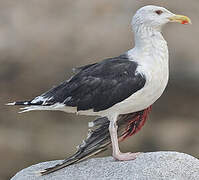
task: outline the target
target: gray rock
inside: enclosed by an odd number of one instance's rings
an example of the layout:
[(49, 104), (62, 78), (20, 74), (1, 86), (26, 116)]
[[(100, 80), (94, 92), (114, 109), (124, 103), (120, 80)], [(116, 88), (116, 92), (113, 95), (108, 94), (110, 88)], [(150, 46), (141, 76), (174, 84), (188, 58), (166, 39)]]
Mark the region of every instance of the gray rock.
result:
[(62, 161), (53, 161), (40, 163), (29, 167), (17, 173), (11, 180), (112, 180), (116, 179), (129, 180), (199, 180), (199, 160), (189, 155), (183, 153), (173, 152), (152, 152), (150, 153), (144, 153), (139, 156), (136, 160), (123, 162), (115, 161), (112, 157), (98, 158), (90, 159), (74, 165), (68, 167), (53, 173), (45, 176), (36, 176), (35, 172), (54, 165)]

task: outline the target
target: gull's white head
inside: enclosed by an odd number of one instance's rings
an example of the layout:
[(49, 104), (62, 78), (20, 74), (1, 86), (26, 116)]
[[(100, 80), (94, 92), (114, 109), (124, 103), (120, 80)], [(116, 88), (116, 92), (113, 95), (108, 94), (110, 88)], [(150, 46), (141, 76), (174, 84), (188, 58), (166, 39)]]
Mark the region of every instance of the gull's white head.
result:
[(173, 13), (166, 9), (167, 8), (152, 5), (148, 5), (143, 7), (138, 10), (137, 11), (132, 20), (132, 23), (133, 29), (136, 29), (140, 27), (144, 27), (156, 30), (161, 30), (161, 27), (167, 23), (170, 22), (178, 22), (182, 24), (186, 24), (191, 23), (191, 21), (188, 17), (181, 15), (177, 15)]

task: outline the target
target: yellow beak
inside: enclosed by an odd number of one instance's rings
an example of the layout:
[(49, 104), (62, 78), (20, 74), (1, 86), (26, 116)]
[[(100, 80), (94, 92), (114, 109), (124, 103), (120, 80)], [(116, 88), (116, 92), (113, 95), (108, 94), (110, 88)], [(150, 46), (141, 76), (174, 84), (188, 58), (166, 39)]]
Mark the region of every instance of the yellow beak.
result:
[(186, 16), (180, 15), (175, 15), (169, 18), (170, 22), (177, 22), (183, 24), (192, 24), (190, 18)]

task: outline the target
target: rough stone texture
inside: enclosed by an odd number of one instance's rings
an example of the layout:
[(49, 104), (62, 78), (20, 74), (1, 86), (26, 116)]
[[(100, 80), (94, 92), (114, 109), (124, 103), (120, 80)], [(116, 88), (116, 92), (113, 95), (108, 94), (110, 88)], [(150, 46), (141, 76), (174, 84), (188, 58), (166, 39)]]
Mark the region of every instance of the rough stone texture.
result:
[(195, 180), (199, 180), (199, 160), (189, 155), (183, 153), (173, 152), (153, 152), (149, 153), (144, 153), (139, 156), (136, 160), (123, 162), (116, 161), (111, 157), (89, 159), (89, 160), (73, 165), (46, 176), (36, 176), (35, 172), (51, 166), (61, 161), (53, 161), (40, 163), (24, 169), (16, 174), (11, 180), (74, 180), (91, 180), (95, 179), (99, 180), (111, 180), (115, 179), (134, 180)]

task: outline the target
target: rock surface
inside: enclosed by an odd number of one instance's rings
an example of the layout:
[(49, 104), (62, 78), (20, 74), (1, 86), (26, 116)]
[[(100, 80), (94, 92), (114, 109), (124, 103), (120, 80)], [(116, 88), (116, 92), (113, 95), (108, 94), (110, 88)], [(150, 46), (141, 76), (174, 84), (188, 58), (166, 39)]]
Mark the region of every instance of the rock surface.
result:
[(60, 161), (53, 161), (40, 163), (29, 167), (17, 173), (11, 180), (74, 180), (109, 180), (117, 179), (130, 180), (192, 180), (199, 180), (199, 160), (189, 155), (183, 153), (173, 152), (152, 152), (150, 153), (144, 153), (139, 156), (136, 160), (132, 161), (127, 161), (123, 162), (115, 161), (112, 157), (98, 158), (90, 159), (74, 165), (68, 167), (53, 173), (45, 176), (37, 176), (35, 172), (54, 165)]

